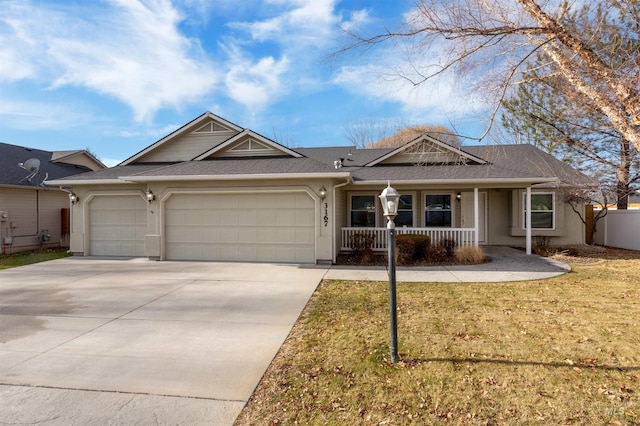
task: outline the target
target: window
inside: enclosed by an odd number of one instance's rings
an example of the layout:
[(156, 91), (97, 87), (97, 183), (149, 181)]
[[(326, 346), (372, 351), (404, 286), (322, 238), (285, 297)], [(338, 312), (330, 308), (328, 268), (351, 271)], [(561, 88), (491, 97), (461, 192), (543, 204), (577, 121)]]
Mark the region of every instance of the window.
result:
[(398, 208), (398, 212), (396, 217), (394, 221), (397, 226), (402, 226), (413, 227), (413, 199), (412, 195), (401, 195)]
[[(533, 229), (554, 229), (554, 193), (531, 193), (531, 220)], [(525, 229), (526, 227), (526, 192), (524, 195), (524, 209), (525, 214), (523, 222)]]
[(375, 213), (376, 209), (375, 207), (376, 195), (351, 195), (351, 227), (375, 227)]
[(451, 194), (442, 195), (426, 195), (425, 212), (425, 227), (451, 227), (452, 221)]

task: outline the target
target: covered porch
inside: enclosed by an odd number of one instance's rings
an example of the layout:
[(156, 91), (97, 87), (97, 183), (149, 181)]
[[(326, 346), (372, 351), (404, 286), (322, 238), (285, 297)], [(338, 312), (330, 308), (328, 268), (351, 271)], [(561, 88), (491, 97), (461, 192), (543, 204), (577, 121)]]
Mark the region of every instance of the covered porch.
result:
[[(396, 235), (409, 234), (428, 235), (434, 245), (446, 239), (454, 241), (456, 247), (486, 245), (491, 243), (488, 238), (488, 218), (489, 214), (488, 195), (489, 188), (461, 188), (457, 190), (428, 190), (412, 188), (404, 188), (398, 184), (400, 195), (409, 194), (403, 210), (402, 205), (395, 223)], [(373, 197), (363, 191), (347, 191), (346, 221), (339, 228), (338, 252), (351, 252), (364, 240), (374, 252), (383, 252), (387, 250), (387, 234), (386, 220), (380, 217), (378, 196)], [(523, 216), (522, 225), (526, 254), (532, 254), (532, 226), (536, 221), (531, 218), (532, 209), (531, 204), (532, 195), (531, 186), (521, 187), (522, 200), (521, 211)]]

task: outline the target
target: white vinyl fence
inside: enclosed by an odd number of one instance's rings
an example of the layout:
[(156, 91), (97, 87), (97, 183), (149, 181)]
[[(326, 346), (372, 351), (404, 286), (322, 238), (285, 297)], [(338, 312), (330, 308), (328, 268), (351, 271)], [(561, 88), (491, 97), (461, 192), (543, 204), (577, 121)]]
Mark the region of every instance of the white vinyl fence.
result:
[(640, 250), (640, 210), (609, 210), (606, 216), (597, 222), (597, 230), (594, 236), (594, 240), (596, 244), (628, 249), (635, 250)]

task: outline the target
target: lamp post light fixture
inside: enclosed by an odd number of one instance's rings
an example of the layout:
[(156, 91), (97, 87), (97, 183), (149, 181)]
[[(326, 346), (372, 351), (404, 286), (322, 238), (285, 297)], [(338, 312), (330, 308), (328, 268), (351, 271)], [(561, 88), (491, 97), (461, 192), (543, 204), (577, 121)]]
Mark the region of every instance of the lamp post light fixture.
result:
[(379, 197), (383, 209), (384, 215), (388, 220), (387, 226), (388, 242), (387, 240), (389, 264), (388, 269), (389, 279), (390, 341), (391, 363), (398, 363), (397, 325), (396, 277), (395, 246), (395, 227), (394, 218), (396, 217), (398, 210), (400, 195), (395, 189), (390, 186), (390, 182), (388, 182), (388, 187), (384, 189)]

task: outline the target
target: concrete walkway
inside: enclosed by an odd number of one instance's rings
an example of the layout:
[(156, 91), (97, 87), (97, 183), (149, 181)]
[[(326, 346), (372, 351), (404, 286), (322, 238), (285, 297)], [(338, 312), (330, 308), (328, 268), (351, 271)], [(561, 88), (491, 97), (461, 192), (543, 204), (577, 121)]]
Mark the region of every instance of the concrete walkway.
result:
[[(527, 256), (523, 251), (509, 247), (497, 246), (486, 246), (483, 251), (492, 261), (479, 265), (459, 266), (397, 267), (396, 278), (398, 282), (500, 282), (534, 280), (550, 278), (563, 274), (571, 270), (570, 266), (556, 260), (533, 255)], [(388, 281), (386, 267), (369, 267), (333, 265), (324, 277), (325, 279), (344, 280), (377, 281)]]

